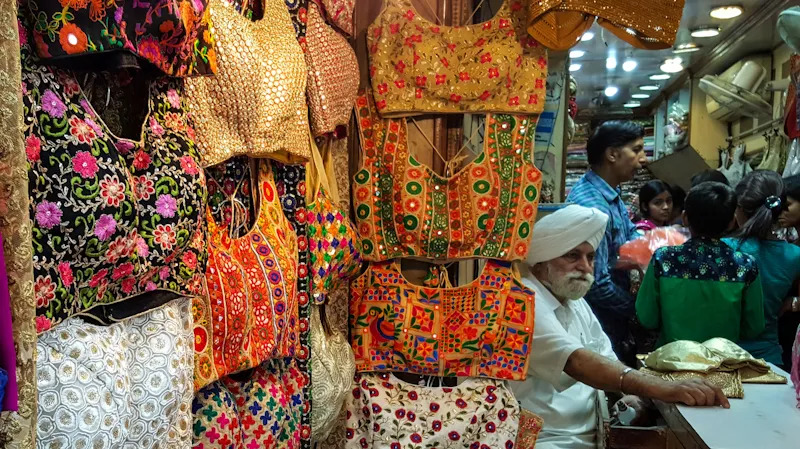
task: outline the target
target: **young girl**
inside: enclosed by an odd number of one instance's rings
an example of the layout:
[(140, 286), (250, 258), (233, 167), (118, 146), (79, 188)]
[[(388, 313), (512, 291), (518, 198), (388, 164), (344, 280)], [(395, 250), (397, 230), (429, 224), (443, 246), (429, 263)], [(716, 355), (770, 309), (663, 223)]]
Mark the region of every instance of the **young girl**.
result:
[(765, 170), (758, 170), (747, 174), (737, 186), (738, 204), (735, 217), (740, 228), (733, 238), (724, 239), (730, 246), (754, 257), (758, 264), (762, 282), (764, 298), (765, 330), (756, 338), (742, 341), (738, 343), (757, 358), (762, 358), (776, 365), (783, 365), (782, 352), (778, 336), (778, 318), (782, 311), (791, 308), (793, 285), (800, 277), (800, 247), (787, 242), (777, 235), (781, 213), (786, 209), (787, 202), (784, 196), (784, 184), (781, 178), (776, 172)]
[(646, 232), (655, 229), (656, 227), (669, 226), (673, 217), (673, 200), (671, 188), (665, 183), (659, 180), (654, 180), (642, 186), (639, 192), (639, 204), (642, 217), (642, 221), (636, 223), (637, 230)]

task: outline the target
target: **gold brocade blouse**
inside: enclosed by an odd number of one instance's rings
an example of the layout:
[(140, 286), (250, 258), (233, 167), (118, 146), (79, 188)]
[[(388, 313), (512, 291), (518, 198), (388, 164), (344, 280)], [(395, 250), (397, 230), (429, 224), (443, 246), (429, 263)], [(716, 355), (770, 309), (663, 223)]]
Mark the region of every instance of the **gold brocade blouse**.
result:
[(566, 50), (578, 42), (582, 34), (592, 26), (596, 17), (599, 24), (635, 47), (654, 50), (668, 48), (673, 45), (681, 19), (685, 0), (648, 0), (644, 2), (633, 0), (530, 0), (528, 4), (528, 31), (532, 36), (546, 47), (555, 50)]
[(308, 112), (305, 95), (307, 72), (304, 54), (296, 38), (290, 16), (283, 0), (264, 0), (264, 15), (260, 20), (253, 22), (238, 13), (224, 0), (209, 0), (208, 5), (212, 21), (211, 31), (214, 37), (217, 63), (216, 76), (192, 78), (186, 80), (187, 99), (194, 120), (201, 163), (204, 167), (217, 164), (235, 156), (267, 157), (284, 162), (305, 162), (310, 158)]
[(370, 64), (370, 76), (378, 111), (384, 117), (398, 117), (429, 113), (475, 113), (539, 114), (544, 106), (547, 69), (547, 51), (527, 34), (523, 0), (506, 0), (492, 19), (479, 24), (460, 26), (444, 26), (433, 23), (422, 17), (415, 9), (410, 0), (385, 0), (385, 8), (369, 28), (367, 34)]

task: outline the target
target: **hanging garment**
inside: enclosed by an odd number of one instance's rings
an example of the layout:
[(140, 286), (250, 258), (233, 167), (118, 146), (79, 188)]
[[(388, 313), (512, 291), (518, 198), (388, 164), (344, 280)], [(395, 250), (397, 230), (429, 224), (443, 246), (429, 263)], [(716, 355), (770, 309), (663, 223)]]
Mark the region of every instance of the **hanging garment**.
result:
[(683, 13), (684, 0), (657, 0), (648, 2), (645, 7), (639, 2), (628, 0), (538, 0), (528, 2), (528, 30), (532, 36), (548, 48), (555, 50), (566, 50), (578, 43), (582, 35), (592, 26), (596, 17), (599, 24), (621, 39), (635, 47), (652, 50), (664, 49), (673, 46)]
[(302, 377), (294, 359), (277, 359), (259, 365), (242, 380), (226, 377), (209, 385), (197, 392), (192, 407), (194, 415), (193, 449), (236, 449), (269, 448), (296, 449), (300, 447), (300, 422), (302, 410)]
[(445, 288), (432, 288), (413, 285), (405, 279), (396, 260), (371, 264), (367, 271), (351, 283), (350, 327), (357, 371), (395, 371), (425, 375), (487, 377), (511, 380), (522, 380), (526, 378), (534, 324), (534, 292), (523, 286), (508, 263), (488, 260), (478, 278), (465, 286)]
[(789, 155), (788, 153), (786, 164), (781, 177), (785, 178), (799, 174), (800, 174), (800, 138), (792, 140), (789, 146)]
[(356, 374), (355, 385), (347, 400), (346, 448), (395, 449), (413, 449), (423, 447), (440, 447), (454, 449), (512, 449), (517, 435), (520, 411), (519, 404), (503, 382), (491, 380), (468, 378), (456, 387), (425, 387), (409, 384), (390, 374)]
[(349, 42), (324, 21), (318, 5), (312, 1), (309, 5), (305, 56), (308, 69), (307, 94), (313, 134), (317, 136), (334, 132), (339, 128), (345, 128), (350, 120), (353, 105), (357, 95), (360, 78), (357, 58)]
[(26, 111), (24, 129), (29, 172), (30, 212), (34, 225), (33, 236), (37, 331), (46, 330), (74, 314), (86, 311), (96, 305), (118, 302), (155, 289), (169, 290), (179, 294), (199, 293), (205, 261), (204, 233), (200, 215), (206, 200), (205, 177), (198, 165), (192, 125), (182, 106), (182, 79), (159, 78), (149, 82), (149, 112), (142, 127), (139, 141), (114, 136), (89, 102), (72, 73), (40, 66), (30, 54), (28, 46), (23, 44), (23, 98)]
[(769, 170), (781, 173), (781, 163), (785, 156), (787, 142), (783, 135), (772, 134), (767, 140), (767, 147), (761, 163), (755, 168), (761, 170)]
[(298, 347), (297, 246), (297, 239), (282, 212), (272, 170), (268, 163), (261, 163), (259, 177), (259, 209), (255, 225), (248, 233), (239, 238), (230, 238), (227, 229), (216, 224), (209, 208), (206, 212), (208, 223), (208, 265), (206, 271), (208, 295), (196, 298), (193, 305), (196, 359), (195, 372), (195, 388), (199, 388), (223, 376), (251, 368), (268, 359), (296, 356)]
[(542, 179), (541, 172), (534, 166), (532, 154), (536, 121), (534, 117), (490, 114), (486, 117), (483, 153), (449, 178), (442, 177), (417, 161), (408, 146), (406, 119), (383, 119), (379, 116), (369, 91), (362, 91), (357, 101), (358, 121), (363, 152), (361, 165), (354, 178), (353, 197), (358, 231), (362, 239), (362, 256), (369, 261), (380, 261), (400, 257), (415, 257), (433, 259), (495, 258), (505, 260), (523, 260), (527, 255), (532, 225), (535, 220)]
[(38, 397), (37, 448), (135, 448), (139, 449), (174, 448), (189, 448), (191, 441), (192, 361), (193, 357), (190, 300), (183, 298), (133, 318), (108, 326), (92, 326), (75, 317), (68, 319), (60, 327), (39, 335), (37, 361)]
[(383, 117), (394, 117), (430, 113), (458, 113), (479, 112), (490, 113), (539, 114), (544, 107), (547, 66), (547, 51), (528, 35), (525, 29), (525, 13), (522, 0), (506, 0), (492, 19), (481, 24), (458, 26), (437, 25), (422, 17), (409, 0), (384, 0), (385, 8), (367, 31), (370, 67), (370, 76), (378, 110)]
[(32, 30), (36, 51), (42, 60), (68, 69), (101, 71), (140, 66), (137, 58), (154, 66), (169, 76), (185, 76), (213, 74), (216, 64), (212, 38), (208, 30), (212, 28), (205, 0), (153, 0), (148, 2), (132, 0), (115, 1), (87, 0), (68, 1), (60, 0), (24, 0), (36, 22)]
[(306, 104), (306, 66), (302, 51), (293, 35), (288, 13), (282, 0), (264, 0), (264, 17), (255, 23), (242, 16), (223, 0), (209, 0), (208, 6), (214, 25), (213, 32), (218, 64), (215, 76), (187, 79), (187, 102), (194, 118), (201, 163), (204, 167), (217, 164), (237, 155), (275, 158), (281, 160), (302, 162), (310, 157), (308, 145), (308, 110)]
[(348, 36), (354, 35), (354, 25), (353, 21), (354, 17), (355, 0), (313, 0), (321, 6), (327, 20)]
[(9, 294), (9, 284), (6, 270), (5, 253), (3, 247), (4, 240), (0, 234), (0, 369), (6, 373), (6, 381), (1, 389), (0, 394), (4, 394), (0, 404), (0, 411), (18, 411), (18, 386), (16, 380), (16, 351), (14, 345), (13, 327), (11, 309), (11, 298)]
[(315, 200), (307, 202), (307, 224), (311, 278), (311, 295), (315, 304), (323, 304), (327, 302), (329, 292), (345, 283), (357, 273), (361, 265), (360, 249), (361, 245), (356, 232), (345, 211), (340, 208), (335, 180), (329, 175), (327, 167), (331, 167), (330, 152), (326, 151), (326, 164), (312, 140), (311, 144), (313, 159), (308, 170), (306, 188), (309, 197)]
[(296, 39), (305, 53), (306, 50), (306, 42), (308, 18), (307, 13), (309, 5), (309, 0), (284, 0), (285, 5), (284, 8), (288, 8)]
[(784, 130), (787, 136), (792, 140), (800, 138), (800, 114), (797, 113), (800, 108), (800, 102), (797, 101), (800, 94), (798, 87), (800, 84), (800, 55), (795, 55), (790, 56), (790, 71), (791, 81), (788, 88), (785, 108), (784, 113)]
[(353, 351), (344, 335), (333, 329), (328, 333), (322, 323), (320, 307), (313, 305), (311, 320), (311, 360), (312, 392), (315, 403), (311, 415), (312, 440), (319, 442), (324, 441), (336, 425), (346, 397), (352, 390), (353, 377), (355, 373), (355, 363)]

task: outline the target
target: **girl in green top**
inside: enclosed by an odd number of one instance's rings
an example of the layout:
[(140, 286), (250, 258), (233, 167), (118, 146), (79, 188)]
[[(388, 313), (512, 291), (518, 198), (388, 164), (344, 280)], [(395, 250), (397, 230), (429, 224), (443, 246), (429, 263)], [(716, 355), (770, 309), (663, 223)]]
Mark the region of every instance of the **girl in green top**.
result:
[(784, 194), (784, 182), (776, 172), (766, 170), (758, 170), (747, 174), (736, 188), (738, 203), (736, 218), (740, 228), (733, 238), (725, 239), (726, 243), (737, 250), (749, 254), (757, 260), (763, 289), (765, 330), (755, 338), (742, 340), (738, 344), (757, 358), (762, 358), (776, 365), (783, 365), (782, 350), (778, 337), (778, 317), (791, 303), (793, 286), (800, 277), (800, 247), (787, 242), (776, 234), (781, 213), (787, 204)]

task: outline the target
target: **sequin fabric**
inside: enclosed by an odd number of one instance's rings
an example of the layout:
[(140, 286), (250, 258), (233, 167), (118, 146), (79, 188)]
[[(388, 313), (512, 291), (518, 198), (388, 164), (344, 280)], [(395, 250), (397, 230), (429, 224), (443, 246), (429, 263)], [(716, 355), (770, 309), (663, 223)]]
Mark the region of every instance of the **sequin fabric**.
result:
[(44, 331), (76, 313), (87, 311), (97, 304), (110, 304), (158, 289), (189, 295), (199, 293), (205, 266), (205, 234), (201, 215), (207, 196), (204, 174), (198, 165), (192, 124), (183, 107), (183, 79), (160, 77), (149, 83), (149, 112), (142, 125), (140, 141), (114, 136), (89, 103), (72, 73), (39, 65), (26, 45), (22, 45), (25, 118), (24, 128), (29, 174), (30, 214), (34, 224), (33, 234), (35, 289), (37, 304), (37, 331)]
[(354, 178), (353, 195), (357, 228), (362, 241), (364, 260), (377, 261), (400, 257), (415, 257), (435, 259), (457, 259), (483, 257), (507, 260), (525, 260), (537, 209), (542, 178), (532, 159), (535, 117), (489, 114), (486, 121), (483, 153), (450, 178), (441, 177), (415, 159), (408, 146), (407, 124), (405, 119), (386, 119), (380, 117), (369, 91), (362, 91), (357, 101), (357, 117), (363, 151), (362, 163)]
[(38, 56), (51, 63), (65, 64), (74, 69), (85, 68), (87, 64), (97, 69), (109, 69), (108, 62), (114, 61), (113, 52), (127, 52), (148, 62), (170, 76), (186, 76), (212, 74), (216, 64), (212, 36), (208, 31), (211, 24), (205, 0), (104, 1), (100, 0), (25, 0), (34, 19), (33, 37)]
[(195, 371), (195, 387), (199, 388), (220, 377), (254, 367), (268, 359), (297, 356), (299, 340), (297, 277), (298, 273), (297, 238), (282, 213), (271, 166), (266, 162), (261, 164), (259, 176), (259, 209), (255, 225), (247, 234), (239, 238), (230, 238), (227, 228), (218, 226), (208, 208), (208, 265), (206, 271), (208, 296), (196, 298), (193, 306), (196, 360)]
[(303, 378), (293, 359), (280, 359), (267, 362), (257, 367), (243, 381), (226, 377), (207, 386), (197, 392), (191, 408), (194, 414), (193, 449), (242, 449), (267, 448), (296, 449), (300, 447), (300, 425), (302, 409), (302, 396)]
[(292, 32), (291, 21), (282, 0), (265, 0), (264, 5), (264, 17), (254, 23), (236, 12), (234, 8), (222, 0), (210, 0), (208, 6), (213, 23), (211, 31), (214, 36), (217, 56), (217, 71), (215, 77), (200, 77), (187, 79), (187, 101), (195, 120), (201, 163), (204, 167), (217, 164), (237, 155), (303, 161), (310, 157), (308, 137), (308, 111), (305, 98), (307, 73), (303, 53)]
[(322, 5), (327, 21), (336, 26), (342, 32), (349, 36), (354, 35), (354, 25), (353, 21), (354, 15), (354, 11), (356, 0), (314, 0)]
[(489, 112), (519, 114), (538, 114), (543, 110), (545, 97), (545, 82), (547, 71), (547, 55), (545, 49), (529, 36), (525, 28), (525, 12), (522, 0), (506, 0), (494, 18), (481, 24), (453, 27), (434, 24), (423, 18), (415, 9), (410, 0), (387, 0), (385, 9), (367, 31), (371, 83), (375, 93), (377, 109), (384, 116), (398, 116), (433, 113)]
[(183, 298), (111, 326), (94, 326), (74, 316), (57, 328), (42, 334), (38, 340), (37, 371), (39, 394), (39, 413), (37, 425), (37, 447), (41, 449), (65, 448), (188, 448), (191, 443), (192, 362), (193, 358), (190, 301)]
[(349, 123), (353, 105), (357, 96), (360, 77), (358, 64), (355, 53), (346, 39), (325, 22), (316, 3), (309, 4), (308, 17), (306, 60), (308, 68), (307, 94), (311, 120), (311, 129), (315, 136), (334, 132), (339, 127), (345, 127)]
[(542, 418), (527, 410), (521, 408), (520, 413), (519, 428), (516, 439), (516, 443), (515, 445), (517, 449), (534, 449), (536, 442), (544, 424)]
[(533, 0), (528, 3), (528, 30), (533, 37), (549, 48), (556, 50), (565, 50), (576, 44), (584, 32), (589, 29), (597, 18), (598, 23), (618, 37), (635, 47), (652, 50), (669, 48), (673, 45), (683, 13), (684, 0), (649, 0), (644, 8), (640, 2), (628, 0)]
[(350, 321), (351, 341), (355, 354), (357, 371), (390, 371), (443, 376), (487, 377), (511, 380), (524, 380), (527, 374), (534, 324), (534, 292), (523, 286), (507, 263), (489, 260), (478, 278), (467, 285), (453, 288), (432, 288), (413, 285), (404, 278), (396, 261), (390, 261), (371, 264), (367, 271), (351, 283)]
[(501, 382), (484, 379), (467, 379), (456, 387), (423, 387), (406, 383), (390, 374), (358, 374), (355, 379), (356, 384), (348, 397), (347, 410), (346, 448), (414, 449), (439, 447), (453, 449), (514, 449), (519, 420), (519, 404), (509, 389)]

